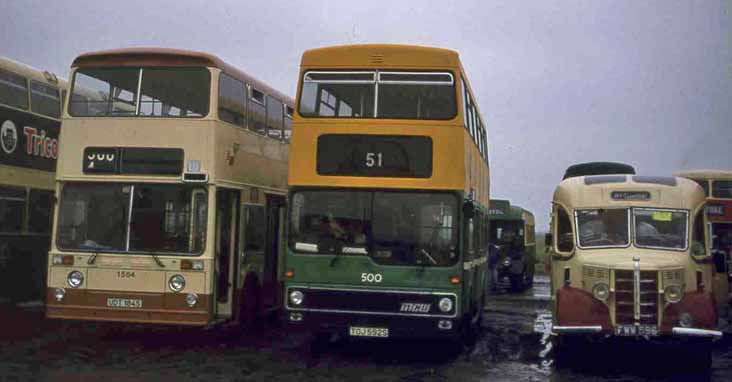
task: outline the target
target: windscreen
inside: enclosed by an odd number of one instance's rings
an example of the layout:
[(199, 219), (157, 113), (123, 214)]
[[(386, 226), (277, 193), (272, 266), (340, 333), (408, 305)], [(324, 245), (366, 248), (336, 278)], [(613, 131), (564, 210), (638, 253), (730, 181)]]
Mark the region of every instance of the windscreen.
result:
[(302, 90), (300, 95), (299, 110), (300, 114), (306, 117), (410, 119), (427, 120), (444, 120), (453, 118), (457, 111), (454, 81), (452, 74), (447, 72), (379, 72), (307, 72), (303, 77)]
[(206, 193), (203, 189), (180, 185), (102, 183), (72, 183), (64, 186), (60, 201), (57, 244), (61, 249), (76, 250), (121, 252), (138, 251), (196, 253), (202, 251), (205, 243), (207, 200)]
[(317, 190), (297, 192), (293, 195), (290, 218), (290, 246), (296, 253), (302, 253), (369, 256), (377, 263), (387, 265), (449, 266), (457, 261), (457, 200), (453, 195), (442, 193), (347, 191)]
[(629, 244), (629, 214), (628, 209), (593, 209), (575, 211), (578, 230), (578, 240), (580, 248), (603, 247), (626, 246)]
[(178, 117), (201, 117), (207, 114), (209, 109), (210, 73), (207, 68), (81, 68), (75, 73), (68, 113), (74, 116), (117, 116)]
[(637, 208), (633, 210), (634, 221), (635, 241), (637, 247), (646, 247), (668, 249), (686, 249), (687, 245), (687, 240), (688, 212), (684, 211), (673, 210), (639, 209)]

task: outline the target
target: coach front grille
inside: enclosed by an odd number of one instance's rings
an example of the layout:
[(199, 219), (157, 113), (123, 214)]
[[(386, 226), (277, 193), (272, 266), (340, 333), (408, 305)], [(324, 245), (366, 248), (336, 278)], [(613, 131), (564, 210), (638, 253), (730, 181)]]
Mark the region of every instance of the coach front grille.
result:
[[(616, 324), (627, 325), (636, 323), (654, 325), (658, 325), (658, 275), (657, 271), (640, 271), (639, 295), (639, 301), (636, 302), (635, 294), (634, 270), (615, 270), (615, 310)], [(639, 306), (640, 319), (636, 321), (635, 314), (635, 307), (637, 302)]]

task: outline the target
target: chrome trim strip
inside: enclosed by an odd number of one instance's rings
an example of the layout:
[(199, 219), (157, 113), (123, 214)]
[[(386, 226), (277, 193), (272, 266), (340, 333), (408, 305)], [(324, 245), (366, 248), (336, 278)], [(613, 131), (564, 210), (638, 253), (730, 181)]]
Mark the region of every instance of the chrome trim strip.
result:
[[(285, 301), (285, 308), (291, 311), (312, 312), (335, 313), (360, 314), (371, 315), (405, 316), (412, 317), (426, 317), (449, 318), (455, 318), (459, 309), (459, 302), (457, 294), (453, 293), (439, 292), (408, 291), (402, 290), (368, 290), (347, 288), (313, 287), (304, 286), (300, 287), (296, 286), (291, 286), (286, 288)], [(345, 291), (367, 293), (392, 293), (413, 294), (424, 295), (449, 296), (453, 296), (454, 307), (452, 315), (418, 314), (403, 313), (397, 312), (346, 310), (333, 309), (299, 308), (290, 306), (288, 297), (291, 289), (312, 290)]]
[(720, 331), (703, 329), (691, 328), (675, 327), (671, 330), (674, 335), (696, 337), (710, 337), (714, 339), (719, 339), (723, 337), (723, 333)]
[(133, 183), (131, 186), (130, 193), (128, 211), (128, 220), (126, 230), (126, 236), (125, 251), (129, 253), (130, 247), (130, 242), (132, 215), (132, 209), (134, 201), (134, 192), (135, 186)]
[[(373, 70), (371, 71), (309, 71), (304, 74), (303, 79), (303, 83), (324, 83), (347, 84), (371, 84), (376, 83), (377, 79), (377, 71)], [(344, 75), (353, 74), (358, 75), (373, 74), (373, 80), (333, 80), (327, 79), (315, 80), (308, 78), (308, 75), (312, 73), (315, 74), (331, 74)]]
[[(141, 97), (141, 85), (142, 81), (143, 69), (141, 68), (139, 69), (137, 86), (136, 103), (135, 116), (139, 116), (140, 111)], [(114, 102), (114, 95), (111, 94), (110, 97), (112, 101), (110, 106), (113, 106)]]
[(641, 282), (640, 277), (640, 260), (638, 257), (634, 257), (633, 261), (634, 261), (633, 277), (634, 287), (634, 317), (635, 321), (639, 321), (641, 319), (640, 294), (640, 286)]
[(602, 326), (552, 326), (551, 330), (552, 334), (585, 334), (598, 333), (602, 331)]

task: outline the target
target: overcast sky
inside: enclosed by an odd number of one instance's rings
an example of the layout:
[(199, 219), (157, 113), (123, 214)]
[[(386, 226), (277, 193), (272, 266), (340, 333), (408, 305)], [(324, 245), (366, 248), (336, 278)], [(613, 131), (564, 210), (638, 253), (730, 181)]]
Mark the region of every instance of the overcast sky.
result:
[(486, 122), (490, 146), (492, 198), (507, 198), (535, 213), (539, 230), (546, 230), (552, 192), (567, 166), (573, 163), (594, 160), (622, 161), (635, 165), (640, 174), (669, 175), (677, 169), (704, 168), (732, 168), (732, 1), (564, 1), (560, 2), (474, 1), (274, 1), (79, 1), (67, 2), (0, 0), (0, 54), (67, 77), (69, 63), (80, 53), (102, 49), (137, 46), (164, 46), (210, 52), (290, 95), (294, 96), (300, 55), (307, 48), (354, 43), (404, 43), (450, 48), (459, 52)]

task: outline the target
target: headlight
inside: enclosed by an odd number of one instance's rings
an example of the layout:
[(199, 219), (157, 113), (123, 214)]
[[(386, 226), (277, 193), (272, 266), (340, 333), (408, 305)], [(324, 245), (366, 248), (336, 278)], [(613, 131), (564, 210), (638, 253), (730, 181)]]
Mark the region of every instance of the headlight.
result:
[(297, 290), (290, 292), (289, 298), (290, 302), (294, 305), (301, 305), (304, 299), (304, 296), (302, 292), (298, 290)]
[(186, 301), (188, 306), (191, 307), (195, 306), (198, 300), (198, 298), (197, 294), (193, 293), (189, 293), (186, 297)]
[(440, 300), (438, 304), (439, 308), (442, 312), (446, 313), (451, 311), (453, 307), (453, 303), (451, 299), (446, 297), (445, 297)]
[(68, 274), (67, 281), (69, 283), (67, 284), (73, 288), (77, 288), (81, 286), (83, 284), (84, 278), (83, 274), (79, 271), (73, 271)]
[(594, 297), (600, 300), (605, 301), (609, 296), (610, 290), (608, 285), (604, 283), (598, 283), (594, 285), (592, 290)]
[(57, 302), (61, 302), (63, 299), (65, 295), (65, 290), (62, 288), (56, 288), (55, 291), (55, 297), (57, 301)]
[(693, 318), (690, 314), (686, 312), (682, 312), (679, 316), (679, 324), (683, 327), (684, 327), (688, 328), (693, 326), (694, 322), (693, 323)]
[(181, 275), (173, 275), (169, 280), (169, 287), (172, 291), (177, 292), (179, 292), (183, 290), (185, 286), (185, 280), (183, 276)]
[(683, 291), (680, 286), (676, 285), (667, 286), (664, 290), (664, 295), (666, 299), (669, 303), (678, 303), (683, 297)]

